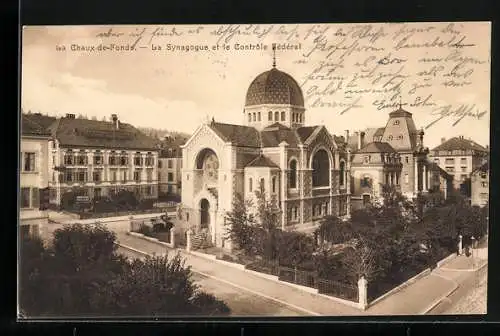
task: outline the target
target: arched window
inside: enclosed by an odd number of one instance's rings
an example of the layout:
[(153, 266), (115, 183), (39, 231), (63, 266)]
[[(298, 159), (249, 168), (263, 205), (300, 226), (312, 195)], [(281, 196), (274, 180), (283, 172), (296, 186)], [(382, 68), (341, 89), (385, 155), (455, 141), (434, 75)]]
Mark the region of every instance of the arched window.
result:
[(258, 112), (258, 121), (261, 121), (261, 112)]
[(301, 122), (302, 124), (303, 120), (303, 115), (301, 114), (299, 114), (299, 122)]
[(285, 112), (281, 112), (281, 121), (285, 121)]
[(340, 169), (339, 184), (342, 186), (344, 186), (345, 182), (345, 163), (346, 162), (342, 161), (340, 163)]
[(296, 188), (297, 186), (297, 162), (296, 160), (292, 160), (290, 163), (289, 180), (289, 188)]
[(273, 120), (273, 115), (272, 111), (269, 111), (268, 114), (268, 120), (271, 121)]
[(265, 180), (266, 179), (262, 178), (260, 180), (260, 190), (261, 192), (265, 192)]
[(252, 116), (250, 112), (248, 115), (248, 122), (251, 122), (252, 120)]
[(275, 193), (276, 191), (276, 177), (273, 177), (272, 180), (272, 192)]
[(329, 176), (330, 172), (330, 165), (328, 155), (326, 151), (320, 148), (314, 155), (312, 163), (312, 168), (313, 170), (312, 175), (313, 183), (313, 187), (322, 186), (329, 186), (330, 178)]
[(253, 116), (253, 121), (256, 121), (256, 114), (254, 111)]
[(275, 121), (279, 121), (279, 112), (275, 112)]
[(252, 192), (253, 190), (253, 181), (251, 177), (249, 180), (249, 191)]
[(292, 113), (292, 122), (296, 122), (296, 113)]

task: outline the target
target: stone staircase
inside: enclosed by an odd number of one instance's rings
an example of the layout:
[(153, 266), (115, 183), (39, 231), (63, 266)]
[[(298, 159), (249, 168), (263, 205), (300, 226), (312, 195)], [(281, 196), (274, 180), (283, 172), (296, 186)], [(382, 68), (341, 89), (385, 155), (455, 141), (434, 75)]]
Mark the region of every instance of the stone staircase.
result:
[(208, 232), (204, 231), (200, 231), (192, 236), (191, 239), (191, 245), (192, 249), (196, 250), (200, 249), (204, 249), (212, 246)]

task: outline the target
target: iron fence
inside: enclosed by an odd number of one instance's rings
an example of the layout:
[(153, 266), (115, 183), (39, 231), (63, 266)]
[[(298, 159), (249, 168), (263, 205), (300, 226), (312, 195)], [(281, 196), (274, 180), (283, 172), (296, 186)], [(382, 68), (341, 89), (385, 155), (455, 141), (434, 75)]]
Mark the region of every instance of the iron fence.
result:
[(246, 266), (247, 269), (255, 271), (272, 275), (277, 276), (279, 275), (279, 268), (280, 268), (279, 264), (275, 261), (261, 260), (259, 260), (254, 262), (247, 265)]
[(304, 286), (315, 288), (317, 287), (317, 276), (316, 272), (300, 270), (296, 268), (292, 268), (283, 266), (279, 266), (279, 276), (278, 274), (279, 280), (293, 283)]
[(357, 286), (343, 282), (326, 279), (317, 278), (317, 283), (318, 293), (323, 294), (329, 295), (337, 297), (354, 302), (358, 302), (359, 295)]

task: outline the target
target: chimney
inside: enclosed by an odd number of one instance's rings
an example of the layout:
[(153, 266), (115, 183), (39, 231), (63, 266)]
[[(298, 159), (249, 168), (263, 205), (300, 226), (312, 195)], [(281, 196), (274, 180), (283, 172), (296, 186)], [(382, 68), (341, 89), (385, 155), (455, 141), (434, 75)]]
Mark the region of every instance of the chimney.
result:
[(75, 114), (73, 114), (67, 113), (66, 116), (66, 118), (71, 119), (75, 119)]
[(115, 129), (119, 129), (119, 122), (118, 118), (116, 114), (112, 114), (111, 117), (112, 122)]
[(349, 130), (345, 130), (344, 137), (345, 139), (345, 143), (348, 143), (349, 135)]
[(465, 136), (461, 135), (460, 134), (459, 139), (463, 139), (464, 137)]
[(441, 143), (444, 143), (446, 140), (446, 138), (442, 137), (441, 139)]
[(365, 132), (358, 132), (358, 150), (362, 148), (364, 143), (364, 140)]

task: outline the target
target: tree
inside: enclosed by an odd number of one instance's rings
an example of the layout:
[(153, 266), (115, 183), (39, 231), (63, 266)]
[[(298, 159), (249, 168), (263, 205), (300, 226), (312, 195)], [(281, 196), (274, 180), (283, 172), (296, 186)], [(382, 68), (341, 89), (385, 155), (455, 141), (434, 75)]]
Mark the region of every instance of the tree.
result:
[(333, 215), (330, 215), (323, 218), (319, 227), (315, 230), (315, 234), (319, 237), (321, 243), (326, 243), (337, 244), (342, 243), (348, 241), (352, 238), (352, 229), (350, 221), (344, 221), (338, 217)]
[(93, 303), (96, 307), (100, 307), (101, 313), (112, 313), (112, 315), (131, 316), (162, 316), (199, 314), (206, 315), (226, 315), (231, 311), (224, 303), (211, 295), (200, 291), (191, 279), (191, 268), (186, 266), (184, 261), (178, 254), (169, 260), (168, 257), (147, 257), (143, 260), (135, 259), (121, 275), (98, 290), (93, 297)]
[(114, 204), (117, 209), (122, 209), (127, 210), (136, 209), (138, 206), (139, 202), (134, 192), (124, 189), (123, 189), (111, 194), (111, 200)]
[(257, 199), (257, 215), (256, 213), (258, 227), (263, 230), (264, 234), (263, 247), (262, 254), (269, 260), (275, 260), (278, 254), (277, 233), (279, 227), (280, 229), (280, 211), (277, 202), (276, 197), (273, 196), (268, 199), (263, 189), (262, 185), (259, 191), (255, 192)]
[(23, 241), (21, 248), (21, 308), (28, 316), (70, 316), (136, 315), (209, 314), (229, 314), (229, 309), (223, 302), (208, 294), (201, 292), (191, 280), (191, 272), (178, 255), (170, 260), (166, 257), (148, 258), (144, 261), (136, 260), (129, 262), (121, 255), (117, 253), (114, 234), (101, 225), (92, 226), (72, 225), (55, 231), (52, 247), (47, 248), (35, 240)]
[(344, 269), (348, 271), (349, 277), (353, 282), (364, 276), (369, 281), (377, 277), (378, 273), (382, 271), (381, 265), (377, 261), (376, 251), (366, 242), (360, 241), (356, 246), (347, 248), (343, 254), (342, 262), (344, 266)]
[(278, 258), (280, 265), (295, 267), (308, 268), (313, 265), (313, 256), (315, 249), (315, 243), (313, 238), (303, 233), (291, 231), (292, 232), (283, 231), (279, 231), (277, 235), (278, 245), (277, 250), (278, 254)]
[(256, 252), (256, 248), (254, 245), (254, 239), (253, 235), (255, 231), (256, 222), (255, 221), (255, 217), (250, 211), (252, 204), (249, 200), (244, 200), (241, 194), (236, 194), (232, 203), (232, 211), (227, 212), (225, 217), (226, 239), (230, 239), (234, 244), (248, 254), (252, 254)]

